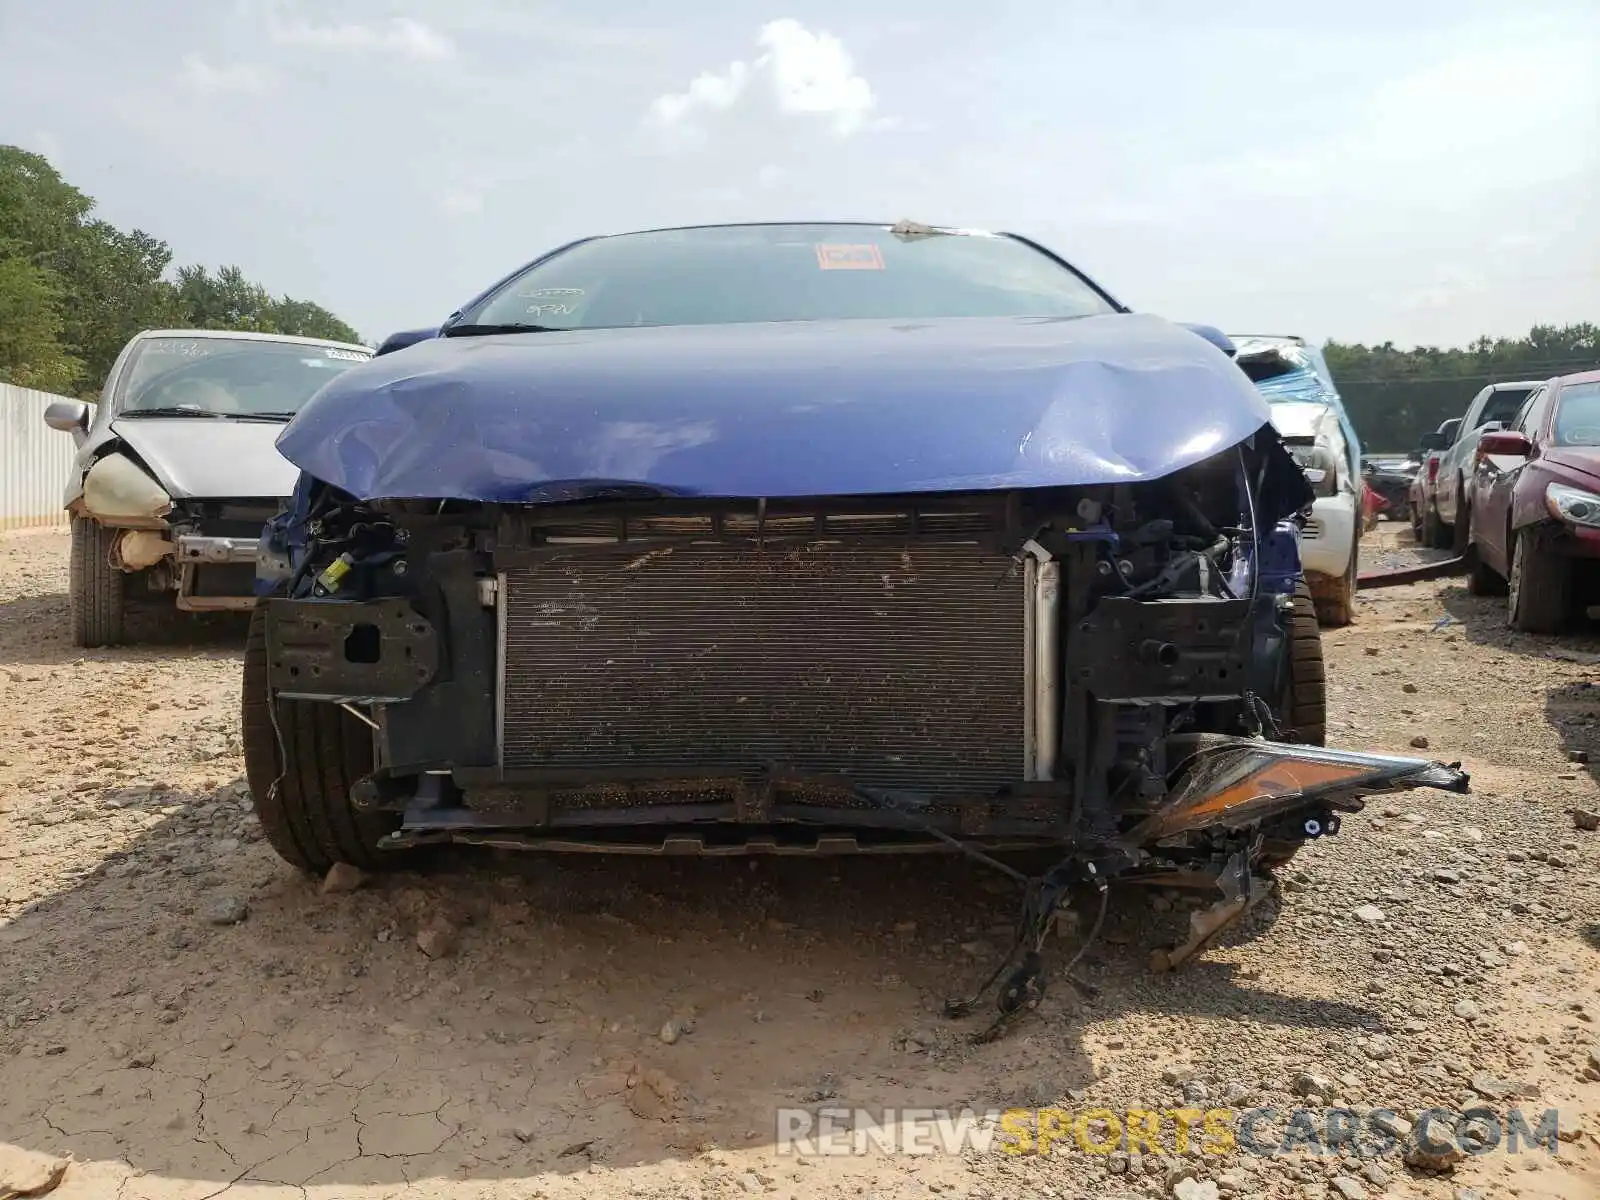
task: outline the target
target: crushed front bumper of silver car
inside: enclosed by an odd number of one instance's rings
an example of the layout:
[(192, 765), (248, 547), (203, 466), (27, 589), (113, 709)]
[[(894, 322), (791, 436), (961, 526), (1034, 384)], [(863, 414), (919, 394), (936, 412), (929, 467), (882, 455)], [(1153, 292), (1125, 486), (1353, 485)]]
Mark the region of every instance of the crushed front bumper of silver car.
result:
[(177, 537), (175, 558), (179, 573), (177, 607), (182, 610), (199, 612), (248, 610), (254, 606), (253, 582), (259, 539), (252, 537), (218, 536), (187, 534)]

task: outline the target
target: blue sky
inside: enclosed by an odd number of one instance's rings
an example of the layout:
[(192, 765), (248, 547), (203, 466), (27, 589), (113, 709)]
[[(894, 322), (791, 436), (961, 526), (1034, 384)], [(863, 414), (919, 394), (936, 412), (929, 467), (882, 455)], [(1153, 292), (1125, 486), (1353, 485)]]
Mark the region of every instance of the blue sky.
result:
[(1067, 255), (1133, 307), (1234, 329), (1372, 341), (1461, 343), (1481, 333), (1518, 334), (1534, 323), (1600, 319), (1600, 4), (1348, 0), (1339, 6), (1149, 0), (822, 3), (533, 3), (520, 0), (139, 0), (0, 0), (0, 138), (44, 153), (99, 202), (105, 218), (165, 237), (180, 262), (236, 263), (272, 289), (328, 304), (373, 340), (396, 328), (432, 323), (511, 267), (574, 236), (675, 223), (795, 217), (896, 218), (1025, 232)]

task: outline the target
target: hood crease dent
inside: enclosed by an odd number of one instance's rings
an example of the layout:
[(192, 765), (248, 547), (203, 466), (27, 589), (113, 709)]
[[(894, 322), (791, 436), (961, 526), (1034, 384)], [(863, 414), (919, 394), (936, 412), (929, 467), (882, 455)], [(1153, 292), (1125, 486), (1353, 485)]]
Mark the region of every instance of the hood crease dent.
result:
[(1227, 355), (1200, 336), (1156, 317), (1120, 314), (1076, 319), (871, 320), (606, 329), (428, 340), (344, 372), (315, 395), (276, 440), (280, 453), (307, 474), (363, 500), (422, 499), (515, 503), (575, 499), (593, 485), (640, 488), (661, 495), (718, 498), (840, 496), (1090, 485), (1158, 479), (1244, 441), (1270, 422), (1267, 403)]

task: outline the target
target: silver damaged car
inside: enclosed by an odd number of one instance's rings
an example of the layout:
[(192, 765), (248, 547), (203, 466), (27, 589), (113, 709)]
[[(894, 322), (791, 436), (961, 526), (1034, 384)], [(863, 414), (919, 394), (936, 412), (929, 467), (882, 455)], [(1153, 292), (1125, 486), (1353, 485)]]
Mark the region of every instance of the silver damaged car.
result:
[(132, 338), (111, 368), (98, 405), (61, 401), (46, 409), (46, 424), (73, 436), (78, 450), (63, 502), (72, 515), (70, 590), (73, 644), (104, 647), (125, 641), (129, 609), (153, 604), (190, 612), (251, 609), (259, 533), (293, 489), (297, 471), (274, 447), (283, 426), (330, 379), (373, 356), (366, 346), (284, 335), (202, 330), (145, 331)]

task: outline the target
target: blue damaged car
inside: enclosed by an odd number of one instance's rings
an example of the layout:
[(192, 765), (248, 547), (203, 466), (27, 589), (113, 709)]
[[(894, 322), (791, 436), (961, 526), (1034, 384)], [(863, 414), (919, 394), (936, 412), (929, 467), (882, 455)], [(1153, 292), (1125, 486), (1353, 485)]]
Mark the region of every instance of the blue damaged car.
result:
[(1224, 336), (1133, 312), (1055, 254), (1021, 237), (911, 225), (792, 223), (679, 228), (589, 238), (542, 255), (431, 329), (407, 333), (315, 394), (276, 441), (301, 474), (291, 504), (264, 533), (244, 678), (243, 726), (250, 787), (271, 845), (298, 867), (381, 866), (429, 843), (642, 853), (763, 854), (1049, 850), (1056, 882), (1100, 888), (1117, 876), (1220, 892), (1195, 945), (1259, 896), (1269, 870), (1375, 793), (1419, 786), (1466, 788), (1454, 766), (1324, 748), (1324, 660), (1298, 557), (1297, 522), (1313, 496)]

